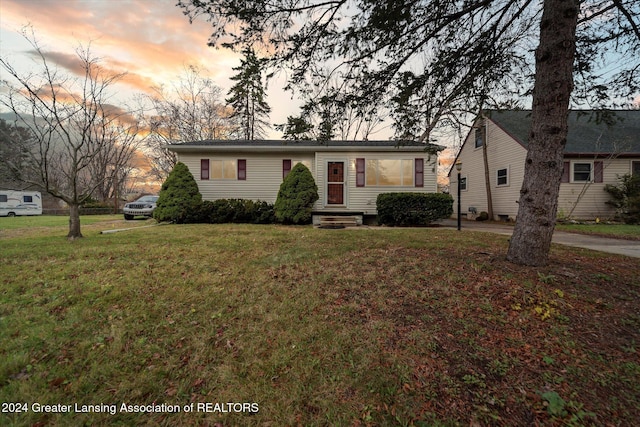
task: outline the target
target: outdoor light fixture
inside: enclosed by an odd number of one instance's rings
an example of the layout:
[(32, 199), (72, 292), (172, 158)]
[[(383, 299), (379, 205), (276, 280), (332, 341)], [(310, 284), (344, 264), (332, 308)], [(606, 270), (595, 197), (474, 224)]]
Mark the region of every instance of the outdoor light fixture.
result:
[(460, 231), (461, 229), (461, 176), (462, 162), (458, 159), (455, 164), (457, 172), (457, 230)]

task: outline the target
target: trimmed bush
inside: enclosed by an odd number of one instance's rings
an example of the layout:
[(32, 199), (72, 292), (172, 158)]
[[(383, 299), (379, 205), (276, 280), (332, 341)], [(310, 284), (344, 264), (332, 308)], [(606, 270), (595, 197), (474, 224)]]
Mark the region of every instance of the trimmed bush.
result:
[(214, 201), (204, 201), (198, 214), (199, 222), (208, 223), (237, 223), (268, 224), (274, 222), (274, 210), (273, 205), (263, 201), (259, 201), (255, 202), (251, 200), (239, 199), (219, 199)]
[(449, 194), (433, 193), (383, 193), (378, 195), (376, 203), (377, 207), (379, 224), (393, 226), (422, 226), (427, 225), (433, 221), (450, 217), (453, 212), (453, 199)]
[(307, 224), (311, 222), (313, 205), (318, 199), (318, 188), (312, 175), (308, 168), (301, 163), (297, 163), (286, 177), (280, 187), (274, 207), (276, 220), (281, 223), (288, 224)]
[(157, 221), (169, 221), (177, 223), (182, 223), (197, 222), (201, 210), (202, 200), (196, 181), (185, 164), (178, 162), (163, 184), (160, 191), (158, 200), (153, 215)]

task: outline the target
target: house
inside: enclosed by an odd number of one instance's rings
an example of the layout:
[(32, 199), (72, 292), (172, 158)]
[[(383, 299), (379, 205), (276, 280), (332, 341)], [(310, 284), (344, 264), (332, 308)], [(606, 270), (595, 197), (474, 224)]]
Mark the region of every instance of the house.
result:
[[(615, 210), (605, 203), (610, 197), (604, 189), (606, 184), (618, 184), (618, 176), (631, 173), (640, 173), (640, 110), (618, 110), (605, 117), (609, 120), (597, 120), (593, 111), (571, 111), (569, 115), (568, 135), (564, 155), (564, 171), (560, 188), (558, 204), (558, 218), (588, 219), (613, 217)], [(508, 110), (504, 111), (487, 111), (476, 120), (456, 159), (461, 162), (460, 180), (461, 190), (461, 214), (472, 220), (483, 211), (488, 212), (489, 193), (495, 219), (514, 220), (518, 211), (518, 202), (524, 175), (524, 167), (531, 121), (531, 112), (524, 110)], [(454, 165), (449, 172), (451, 193), (454, 197), (454, 209), (457, 209), (458, 172)]]
[(314, 223), (319, 223), (321, 215), (352, 216), (359, 225), (366, 216), (376, 215), (376, 199), (378, 194), (388, 192), (437, 192), (437, 154), (443, 147), (411, 141), (306, 141), (263, 140), (255, 141), (232, 140), (208, 140), (169, 145), (169, 149), (177, 153), (178, 160), (186, 164), (193, 175), (205, 200), (236, 198), (275, 202), (281, 182), (296, 163), (302, 163), (310, 169), (318, 187), (319, 199), (314, 206)]

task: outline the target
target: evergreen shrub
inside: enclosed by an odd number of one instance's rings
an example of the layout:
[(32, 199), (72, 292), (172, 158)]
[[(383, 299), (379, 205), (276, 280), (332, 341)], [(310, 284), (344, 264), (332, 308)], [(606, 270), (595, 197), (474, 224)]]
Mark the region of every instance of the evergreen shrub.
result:
[(626, 174), (622, 176), (618, 176), (618, 185), (613, 185), (607, 184), (604, 189), (610, 194), (610, 200), (605, 203), (616, 208), (616, 217), (627, 224), (640, 224), (640, 175)]
[(308, 168), (301, 163), (297, 163), (291, 170), (284, 180), (280, 187), (274, 207), (276, 220), (281, 223), (288, 224), (307, 224), (311, 222), (313, 205), (318, 199), (318, 189), (314, 179)]
[(382, 193), (378, 195), (376, 203), (378, 214), (378, 223), (382, 225), (395, 226), (424, 226), (434, 221), (450, 217), (453, 213), (453, 199), (449, 194), (433, 193)]
[(162, 185), (153, 215), (157, 221), (168, 221), (176, 223), (185, 223), (196, 222), (202, 205), (202, 197), (199, 191), (196, 181), (185, 164), (178, 162)]

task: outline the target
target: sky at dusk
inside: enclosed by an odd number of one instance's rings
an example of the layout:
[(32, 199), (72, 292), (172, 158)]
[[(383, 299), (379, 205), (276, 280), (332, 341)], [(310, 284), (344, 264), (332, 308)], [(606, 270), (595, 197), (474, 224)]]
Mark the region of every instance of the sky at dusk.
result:
[[(231, 69), (240, 65), (240, 55), (225, 50), (208, 47), (207, 41), (211, 31), (209, 24), (203, 20), (190, 24), (189, 20), (176, 5), (177, 0), (0, 0), (0, 54), (15, 66), (28, 70), (32, 63), (27, 53), (31, 48), (19, 32), (27, 25), (31, 25), (43, 50), (50, 53), (49, 59), (55, 62), (58, 67), (73, 71), (71, 61), (79, 44), (86, 45), (91, 42), (91, 52), (102, 60), (102, 66), (115, 72), (128, 72), (119, 89), (122, 99), (131, 98), (137, 93), (151, 93), (151, 87), (169, 83), (183, 72), (186, 66), (193, 65), (208, 70), (207, 76), (222, 88), (225, 96), (231, 85), (230, 77), (237, 73)], [(298, 114), (298, 103), (282, 90), (283, 82), (273, 81), (269, 83), (267, 100), (272, 109), (270, 123), (285, 123), (287, 115)], [(273, 130), (269, 137), (280, 139), (280, 133)], [(0, 79), (4, 72), (0, 69)]]
[[(49, 59), (58, 66), (73, 71), (72, 60), (79, 44), (86, 45), (90, 42), (92, 53), (103, 60), (102, 66), (115, 72), (128, 72), (123, 85), (119, 88), (121, 96), (125, 101), (129, 100), (137, 93), (152, 93), (151, 87), (163, 84), (167, 85), (184, 71), (186, 66), (193, 65), (208, 70), (207, 76), (222, 88), (225, 97), (231, 85), (230, 77), (237, 73), (231, 69), (240, 65), (240, 55), (223, 49), (216, 49), (206, 46), (212, 27), (203, 19), (190, 23), (188, 19), (176, 5), (177, 0), (0, 0), (0, 54), (16, 66), (28, 70), (33, 68), (28, 52), (31, 48), (19, 33), (27, 24), (32, 27), (43, 49), (50, 53)], [(300, 103), (289, 93), (283, 91), (284, 81), (273, 80), (269, 82), (267, 100), (272, 109), (270, 123), (285, 123), (288, 115), (297, 115)], [(375, 134), (375, 138), (384, 139), (390, 137), (392, 131), (388, 129)], [(272, 130), (268, 137), (279, 139), (282, 133)], [(640, 103), (640, 95), (635, 102)]]

